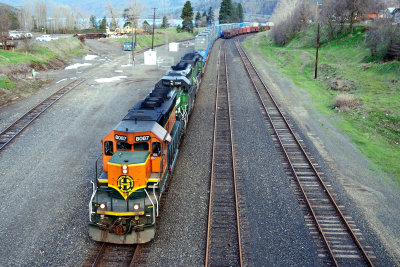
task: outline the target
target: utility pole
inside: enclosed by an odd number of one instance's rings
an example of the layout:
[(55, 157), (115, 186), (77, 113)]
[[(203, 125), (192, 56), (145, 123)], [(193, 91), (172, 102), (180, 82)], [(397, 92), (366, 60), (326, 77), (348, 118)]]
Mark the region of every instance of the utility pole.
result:
[(320, 24), (318, 23), (317, 41), (316, 48), (316, 56), (315, 71), (315, 79), (317, 79), (318, 65), (318, 53), (319, 49), (320, 35)]
[(153, 19), (153, 25), (152, 40), (152, 49), (153, 51), (154, 41), (154, 34), (155, 20), (155, 13), (157, 8), (153, 8), (154, 12)]
[[(135, 23), (135, 19), (134, 16), (131, 22), (132, 36), (132, 65), (136, 64), (135, 63), (135, 54), (136, 38), (136, 25), (133, 24), (137, 24)], [(133, 42), (133, 27), (135, 26), (135, 42)]]

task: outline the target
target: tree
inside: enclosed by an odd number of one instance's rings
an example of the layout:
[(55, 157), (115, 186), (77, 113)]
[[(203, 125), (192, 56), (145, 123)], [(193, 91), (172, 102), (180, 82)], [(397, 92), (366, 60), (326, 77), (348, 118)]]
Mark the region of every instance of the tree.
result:
[(36, 29), (40, 31), (46, 31), (47, 10), (46, 2), (43, 0), (42, 1), (34, 2), (34, 12), (35, 16), (34, 21), (34, 25), (36, 25)]
[(346, 9), (347, 10), (349, 14), (350, 26), (350, 35), (354, 34), (353, 33), (354, 22), (355, 22), (357, 16), (361, 16), (367, 12), (374, 6), (375, 2), (374, 0), (342, 0), (340, 1), (344, 1)]
[(142, 25), (143, 29), (144, 32), (148, 33), (152, 33), (152, 28), (151, 28), (149, 23), (145, 20)]
[(100, 26), (99, 24), (99, 29), (105, 31), (106, 29), (107, 23), (105, 15), (101, 21)]
[(221, 3), (220, 11), (219, 16), (219, 23), (221, 24), (226, 23), (230, 23), (232, 20), (233, 10), (234, 8), (231, 0), (223, 0)]
[(3, 44), (3, 49), (6, 50), (7, 48), (7, 40), (9, 35), (9, 31), (11, 27), (12, 22), (9, 17), (9, 14), (5, 12), (4, 12), (0, 14), (0, 42), (4, 43)]
[(199, 27), (199, 25), (201, 21), (201, 15), (199, 10), (196, 14), (195, 19), (195, 27)]
[(182, 10), (181, 17), (183, 19), (182, 26), (182, 30), (190, 32), (193, 32), (193, 21), (192, 23), (194, 12), (193, 14), (193, 9), (191, 5), (190, 1), (186, 1)]
[(93, 15), (91, 15), (89, 20), (90, 22), (90, 28), (95, 29), (97, 29), (98, 28), (97, 21), (96, 17)]
[(238, 20), (239, 22), (243, 22), (244, 20), (244, 15), (243, 8), (240, 2), (237, 7)]
[(162, 24), (161, 24), (160, 28), (165, 29), (169, 27), (169, 25), (168, 20), (166, 16), (163, 16)]
[(236, 3), (232, 3), (232, 14), (229, 22), (235, 22), (233, 23), (239, 22), (238, 11), (238, 4)]
[(212, 25), (214, 21), (214, 12), (212, 7), (210, 7), (208, 11), (207, 17), (207, 21), (208, 25)]
[(110, 17), (111, 17), (110, 28), (111, 30), (115, 30), (118, 26), (118, 20), (119, 16), (114, 8), (112, 4), (108, 3), (104, 5), (106, 6), (105, 7), (108, 12)]

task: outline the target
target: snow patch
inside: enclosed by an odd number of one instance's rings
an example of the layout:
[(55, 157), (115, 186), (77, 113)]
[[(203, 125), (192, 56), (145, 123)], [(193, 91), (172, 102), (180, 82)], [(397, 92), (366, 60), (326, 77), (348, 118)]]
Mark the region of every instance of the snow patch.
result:
[(63, 78), (65, 79), (62, 79), (56, 82), (56, 84), (57, 84), (66, 80), (67, 80), (67, 78)]
[(122, 73), (124, 71), (122, 70), (115, 70), (114, 72), (118, 73)]
[(119, 81), (121, 79), (127, 78), (127, 76), (114, 76), (116, 77), (106, 78), (95, 79), (96, 82), (101, 83), (108, 83), (116, 81)]
[(68, 66), (64, 69), (68, 70), (71, 69), (76, 69), (80, 67), (93, 65), (90, 63), (82, 63), (84, 64), (80, 63), (76, 63), (76, 64)]
[(92, 60), (98, 57), (97, 55), (91, 55), (89, 54), (85, 56), (84, 59), (85, 60)]

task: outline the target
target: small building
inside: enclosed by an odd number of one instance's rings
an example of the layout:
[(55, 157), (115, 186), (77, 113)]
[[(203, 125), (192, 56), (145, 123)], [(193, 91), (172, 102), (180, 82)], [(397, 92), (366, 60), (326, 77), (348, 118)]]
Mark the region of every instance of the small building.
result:
[(385, 9), (384, 17), (388, 19), (392, 19), (394, 23), (400, 23), (400, 8), (392, 7)]

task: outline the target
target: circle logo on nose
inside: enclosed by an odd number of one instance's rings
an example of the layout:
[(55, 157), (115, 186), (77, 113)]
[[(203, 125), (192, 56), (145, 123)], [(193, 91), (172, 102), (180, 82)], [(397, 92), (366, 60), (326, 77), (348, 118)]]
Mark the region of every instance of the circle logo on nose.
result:
[(134, 186), (134, 182), (132, 178), (131, 177), (126, 175), (123, 175), (119, 177), (117, 181), (118, 187), (122, 192), (126, 193), (132, 190)]

